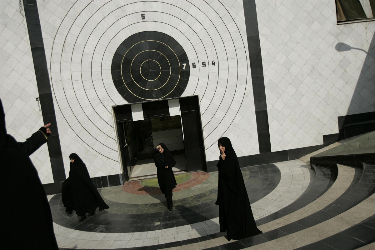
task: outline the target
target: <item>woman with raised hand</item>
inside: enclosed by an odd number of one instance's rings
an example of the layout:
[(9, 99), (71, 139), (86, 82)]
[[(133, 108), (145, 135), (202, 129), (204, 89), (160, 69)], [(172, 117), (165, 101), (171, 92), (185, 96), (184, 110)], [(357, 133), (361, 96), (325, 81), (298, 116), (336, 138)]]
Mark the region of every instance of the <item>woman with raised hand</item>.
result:
[(7, 133), (5, 119), (5, 115), (1, 99), (0, 100), (0, 205), (0, 239), (1, 249), (58, 249), (53, 227), (53, 222), (50, 208), (45, 191), (39, 178), (37, 171), (29, 157), (32, 154), (46, 142), (51, 134), (50, 128), (51, 124), (47, 124), (34, 133), (24, 142), (19, 142), (13, 137)]
[(217, 165), (219, 173), (218, 188), (218, 193), (216, 205), (219, 205), (219, 214), (220, 232), (227, 232), (227, 239), (228, 241), (232, 239), (237, 240), (263, 233), (257, 228), (257, 226), (254, 219), (249, 200), (237, 157), (237, 156), (232, 146), (230, 139), (226, 137), (223, 137), (218, 140), (218, 145), (220, 152), (219, 161)]
[(162, 192), (165, 196), (167, 201), (167, 207), (171, 212), (173, 207), (172, 195), (172, 191), (177, 185), (172, 169), (175, 166), (176, 162), (172, 155), (164, 143), (160, 143), (152, 153), (153, 158), (157, 169), (157, 175), (159, 186)]

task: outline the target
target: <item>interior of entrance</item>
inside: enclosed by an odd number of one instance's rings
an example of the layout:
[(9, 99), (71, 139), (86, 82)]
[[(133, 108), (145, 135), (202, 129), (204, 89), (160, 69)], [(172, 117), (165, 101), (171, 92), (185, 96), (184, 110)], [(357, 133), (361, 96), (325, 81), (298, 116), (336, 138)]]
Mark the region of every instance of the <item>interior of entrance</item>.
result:
[(125, 131), (126, 141), (129, 153), (129, 176), (131, 180), (155, 177), (157, 170), (151, 155), (151, 153), (159, 143), (165, 143), (177, 162), (175, 167), (173, 169), (174, 172), (179, 172), (187, 170), (184, 148), (183, 135), (180, 116), (168, 116), (164, 117), (148, 118), (144, 120), (136, 121), (127, 121)]
[[(156, 169), (150, 155), (151, 150), (159, 143), (164, 142), (168, 147), (176, 159), (177, 164), (174, 171), (207, 171), (207, 166), (202, 126), (199, 105), (199, 99), (197, 95), (168, 100), (161, 100), (146, 102), (139, 104), (126, 104), (113, 107), (116, 123), (118, 142), (122, 171), (122, 177), (124, 182), (131, 179), (140, 178), (154, 177), (156, 173)], [(179, 109), (176, 113), (176, 107)]]

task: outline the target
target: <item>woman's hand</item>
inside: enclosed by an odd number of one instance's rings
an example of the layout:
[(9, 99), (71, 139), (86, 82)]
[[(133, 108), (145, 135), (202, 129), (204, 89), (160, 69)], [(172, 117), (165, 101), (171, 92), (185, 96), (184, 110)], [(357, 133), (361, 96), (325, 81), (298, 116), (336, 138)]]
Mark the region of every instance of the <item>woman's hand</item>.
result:
[(48, 138), (51, 134), (50, 128), (49, 128), (51, 125), (51, 123), (49, 123), (45, 125), (38, 130), (41, 131), (44, 135), (47, 140)]
[(51, 132), (49, 128), (51, 125), (51, 123), (49, 123), (45, 125), (44, 128), (46, 128), (46, 133), (50, 135), (51, 133)]
[(223, 151), (221, 154), (222, 155), (220, 155), (223, 160), (225, 160), (226, 155)]

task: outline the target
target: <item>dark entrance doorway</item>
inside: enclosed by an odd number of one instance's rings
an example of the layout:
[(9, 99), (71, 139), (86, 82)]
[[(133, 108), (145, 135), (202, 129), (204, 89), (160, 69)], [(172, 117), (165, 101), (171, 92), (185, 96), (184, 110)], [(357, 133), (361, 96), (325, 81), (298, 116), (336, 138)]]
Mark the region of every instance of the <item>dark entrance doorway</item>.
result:
[(156, 175), (156, 169), (151, 154), (155, 147), (162, 142), (166, 144), (171, 152), (174, 156), (177, 162), (176, 166), (173, 169), (174, 172), (187, 171), (186, 163), (181, 122), (181, 116), (167, 116), (169, 117), (147, 118), (145, 120), (133, 121), (126, 121), (120, 122), (124, 135), (125, 140), (120, 140), (120, 147), (125, 150), (123, 158), (127, 163), (127, 174), (130, 179), (143, 178)]
[[(150, 154), (153, 149), (161, 142), (165, 143), (176, 159), (176, 168), (172, 169), (176, 172), (181, 171), (192, 171), (207, 170), (203, 140), (203, 136), (200, 117), (198, 96), (194, 96), (171, 100), (166, 100), (150, 102), (146, 102), (141, 104), (131, 104), (113, 107), (116, 120), (120, 153), (121, 157), (124, 181), (134, 178), (144, 178), (148, 176), (152, 176), (156, 174), (156, 169)], [(135, 106), (141, 107), (141, 111), (135, 112)], [(177, 103), (179, 105), (177, 114), (176, 107), (171, 107)]]
[(117, 125), (119, 137), (119, 146), (121, 150), (121, 154), (123, 166), (123, 171), (125, 174), (125, 179), (128, 180), (129, 179), (138, 160), (145, 160), (149, 158), (148, 155), (153, 149), (153, 145), (151, 123), (150, 118), (145, 120), (135, 121), (127, 120), (118, 122)]

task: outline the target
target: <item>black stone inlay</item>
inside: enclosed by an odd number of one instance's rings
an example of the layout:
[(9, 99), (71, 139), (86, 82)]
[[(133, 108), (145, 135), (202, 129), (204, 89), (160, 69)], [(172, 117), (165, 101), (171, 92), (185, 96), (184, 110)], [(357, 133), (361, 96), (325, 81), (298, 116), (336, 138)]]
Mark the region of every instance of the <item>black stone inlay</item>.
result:
[(342, 155), (320, 156), (315, 156), (310, 158), (310, 163), (313, 164), (325, 165), (336, 164), (340, 164), (348, 166), (358, 167), (362, 168), (364, 162), (371, 163), (375, 163), (375, 153), (364, 153), (360, 154), (348, 154)]
[(132, 119), (132, 114), (131, 105), (121, 105), (113, 107), (114, 113), (115, 113), (116, 121), (131, 121)]
[(216, 249), (221, 250), (236, 250), (245, 248), (245, 245), (240, 241), (236, 241), (234, 242), (230, 242), (232, 243), (224, 244), (216, 247), (204, 248), (207, 250), (212, 250)]
[(65, 180), (65, 173), (60, 143), (56, 117), (55, 115), (53, 99), (51, 89), (50, 82), (48, 74), (47, 63), (44, 46), (38, 10), (36, 1), (29, 0), (27, 1), (23, 1), (25, 15), (28, 31), (30, 44), (33, 60), (36, 79), (43, 118), (43, 122), (46, 124), (51, 123), (51, 128), (52, 134), (49, 138), (47, 143), (49, 152), (54, 182), (58, 183)]
[(118, 48), (113, 56), (111, 69), (113, 81), (118, 91), (122, 96), (126, 100), (130, 103), (141, 102), (145, 100), (153, 100), (180, 97), (187, 86), (190, 74), (190, 68), (188, 58), (182, 46), (172, 37), (164, 33), (153, 31), (146, 31), (134, 34), (123, 41)]
[(121, 185), (121, 175), (119, 174), (117, 175), (112, 175), (106, 177), (108, 177), (109, 185), (107, 186), (116, 186)]
[(306, 250), (331, 250), (336, 248), (333, 248), (319, 241), (318, 242), (304, 246), (305, 247), (298, 248), (296, 249), (303, 250), (301, 249)]
[(144, 118), (162, 117), (166, 117), (170, 116), (169, 109), (168, 101), (166, 100), (164, 100), (162, 101), (146, 102), (142, 103), (143, 114)]
[(206, 154), (205, 156), (204, 138), (203, 134), (201, 118), (199, 106), (199, 100), (198, 96), (194, 96), (190, 97), (179, 98), (180, 105), (181, 115), (184, 137), (184, 144), (186, 160), (187, 160), (186, 165), (188, 167), (187, 171), (197, 171), (202, 170), (207, 171)]
[(341, 135), (339, 133), (335, 134), (323, 135), (323, 144), (325, 145), (329, 145), (334, 143), (343, 139)]
[(264, 78), (261, 53), (258, 24), (255, 0), (243, 0), (244, 12), (249, 52), (252, 81), (254, 100), (256, 115), (258, 135), (259, 149), (260, 153), (271, 152), (271, 147), (268, 118), (267, 105), (265, 90)]
[(101, 178), (101, 182), (103, 187), (108, 187), (109, 186), (108, 177), (106, 176), (101, 176), (103, 177), (99, 177)]
[(93, 177), (95, 178), (91, 178), (91, 179), (93, 183), (96, 188), (101, 188), (103, 187), (102, 182), (102, 181), (101, 177)]
[(373, 121), (375, 116), (375, 112), (369, 112), (365, 113), (355, 114), (351, 115), (341, 116), (338, 117), (338, 121), (339, 129), (343, 129), (344, 127), (345, 126), (353, 124), (361, 123), (367, 121)]
[[(319, 245), (323, 246), (323, 245), (331, 247), (328, 249), (333, 249), (348, 250), (355, 249), (359, 247), (364, 245), (364, 243), (356, 239), (349, 237), (346, 235), (340, 233), (318, 242), (311, 244), (305, 247), (314, 247), (315, 245)], [(304, 247), (303, 247), (301, 248), (297, 248), (300, 249), (309, 249)]]
[(348, 229), (343, 232), (342, 233), (355, 239), (357, 239), (365, 243), (369, 243), (374, 241), (375, 239), (375, 229), (367, 226), (366, 227), (365, 223), (370, 220), (374, 220), (375, 218), (375, 216), (372, 216), (372, 217), (364, 222), (357, 225)]
[(328, 169), (324, 169), (316, 166), (315, 171), (310, 171), (311, 175), (309, 175), (315, 179), (311, 180), (309, 185), (304, 193), (296, 201), (284, 208), (278, 211), (259, 220), (258, 220), (257, 224), (260, 225), (270, 222), (273, 220), (280, 218), (293, 212), (307, 205), (319, 197), (329, 189), (333, 183), (331, 179), (331, 173)]
[(44, 189), (47, 195), (51, 195), (53, 194), (60, 193), (61, 191), (62, 183), (64, 182), (54, 182), (56, 183), (44, 184), (43, 185)]

